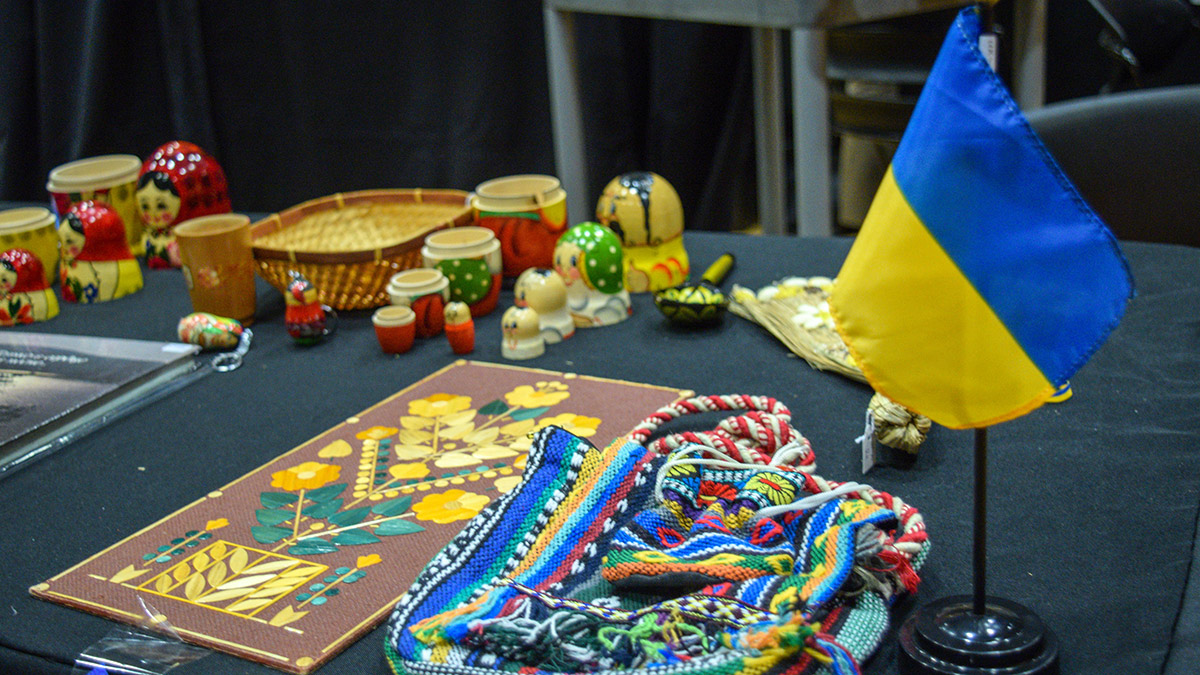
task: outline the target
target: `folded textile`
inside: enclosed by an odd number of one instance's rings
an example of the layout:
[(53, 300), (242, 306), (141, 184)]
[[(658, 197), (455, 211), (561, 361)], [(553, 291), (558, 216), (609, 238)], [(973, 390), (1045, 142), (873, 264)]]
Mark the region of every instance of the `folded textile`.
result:
[(850, 673), (877, 648), (888, 624), (888, 606), (900, 593), (916, 591), (916, 571), (928, 551), (923, 524), (915, 510), (897, 499), (856, 484), (837, 484), (791, 468), (724, 460), (699, 446), (685, 445), (663, 457), (625, 438), (601, 450), (559, 428), (549, 427), (535, 436), (522, 483), (481, 512), (422, 572), (390, 618), (385, 653), (395, 673), (480, 673), (497, 670), (543, 673), (663, 670), (691, 673)]

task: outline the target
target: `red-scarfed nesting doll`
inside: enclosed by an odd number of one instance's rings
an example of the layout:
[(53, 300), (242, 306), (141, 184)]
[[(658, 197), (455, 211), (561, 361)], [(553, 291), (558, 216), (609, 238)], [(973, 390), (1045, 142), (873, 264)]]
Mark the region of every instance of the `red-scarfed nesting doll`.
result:
[(116, 299), (140, 290), (144, 286), (139, 264), (130, 252), (126, 239), (124, 223), (113, 208), (101, 202), (85, 201), (71, 206), (61, 220), (58, 231), (60, 247), (60, 276), (63, 298), (71, 302), (89, 303)]
[(147, 265), (152, 268), (181, 267), (178, 250), (173, 233), (173, 225), (199, 216), (232, 212), (224, 171), (212, 156), (194, 144), (182, 141), (171, 141), (157, 148), (144, 162), (137, 183), (137, 205), (146, 231)]
[(59, 313), (57, 298), (46, 282), (42, 263), (33, 253), (25, 249), (15, 248), (0, 253), (0, 325), (9, 326), (48, 320)]
[(316, 289), (304, 275), (295, 271), (289, 271), (290, 280), (285, 293), (285, 326), (288, 333), (299, 345), (311, 345), (320, 341), (332, 332), (332, 327), (327, 324), (327, 315), (333, 311), (319, 302)]

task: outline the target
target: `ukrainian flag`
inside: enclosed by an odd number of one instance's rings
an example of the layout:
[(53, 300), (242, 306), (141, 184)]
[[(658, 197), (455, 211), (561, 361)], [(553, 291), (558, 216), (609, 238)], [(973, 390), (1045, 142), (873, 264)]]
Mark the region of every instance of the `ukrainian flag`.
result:
[(1041, 405), (1082, 366), (1116, 326), (1132, 293), (1132, 279), (1114, 237), (1072, 186), (1036, 135), (978, 48), (980, 25), (977, 11), (969, 8), (959, 14), (947, 37), (889, 169), (833, 288), (830, 304), (837, 326), (869, 381), (880, 393), (950, 428), (980, 427), (1018, 417)]

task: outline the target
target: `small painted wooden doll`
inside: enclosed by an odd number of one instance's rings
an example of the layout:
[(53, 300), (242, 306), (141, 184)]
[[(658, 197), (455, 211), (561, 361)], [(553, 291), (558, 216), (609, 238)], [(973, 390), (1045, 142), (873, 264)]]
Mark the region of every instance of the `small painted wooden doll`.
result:
[(537, 312), (527, 307), (514, 307), (509, 308), (502, 317), (502, 333), (501, 354), (504, 358), (514, 360), (522, 360), (536, 357), (542, 355), (545, 350), (545, 342), (540, 332)]
[(59, 308), (56, 296), (45, 280), (42, 263), (33, 253), (25, 249), (15, 248), (0, 253), (0, 325), (9, 326), (47, 320), (57, 315)]
[(147, 265), (152, 268), (180, 267), (181, 263), (173, 231), (176, 224), (199, 216), (231, 212), (226, 178), (223, 170), (213, 157), (196, 145), (181, 141), (171, 141), (157, 148), (143, 163), (137, 184), (137, 204), (146, 233)]
[(560, 239), (554, 253), (554, 269), (562, 278), (567, 288), (567, 305), (577, 327), (593, 327), (611, 325), (625, 320), (631, 313), (631, 304), (628, 292), (623, 288), (623, 255), (620, 238), (611, 230), (599, 223), (585, 222), (571, 228)]
[(140, 290), (144, 286), (140, 266), (129, 250), (123, 221), (113, 208), (101, 202), (85, 201), (72, 205), (61, 220), (58, 230), (60, 250), (60, 278), (63, 298), (70, 302), (91, 303), (116, 299)]
[(454, 353), (462, 355), (473, 351), (475, 339), (475, 328), (470, 307), (464, 302), (455, 301), (445, 305), (444, 312), (444, 327), (445, 333)]
[(325, 308), (318, 300), (316, 290), (304, 275), (295, 271), (289, 272), (290, 281), (285, 294), (285, 324), (288, 332), (299, 345), (311, 345), (321, 341), (330, 331), (327, 326), (327, 314)]
[(567, 287), (561, 276), (552, 269), (538, 268), (529, 268), (518, 276), (513, 288), (515, 303), (518, 307), (529, 307), (538, 313), (541, 332), (547, 344), (555, 344), (574, 335), (576, 328), (575, 323), (567, 307)]
[(182, 318), (177, 325), (177, 333), (180, 341), (196, 345), (204, 349), (229, 349), (237, 346), (246, 330), (240, 322), (234, 319), (218, 316), (210, 313), (196, 312)]

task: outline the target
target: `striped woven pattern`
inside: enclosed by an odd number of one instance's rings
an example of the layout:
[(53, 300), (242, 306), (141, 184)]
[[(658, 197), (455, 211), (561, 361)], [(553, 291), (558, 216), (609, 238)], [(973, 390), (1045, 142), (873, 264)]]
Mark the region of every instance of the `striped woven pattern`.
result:
[(698, 446), (685, 444), (665, 456), (625, 438), (602, 450), (554, 426), (535, 437), (522, 483), (480, 513), (423, 571), (391, 616), (385, 652), (395, 673), (430, 674), (623, 672), (686, 673), (856, 673), (858, 662), (872, 654), (888, 625), (888, 605), (902, 592), (915, 589), (915, 571), (925, 554), (924, 527), (908, 505), (910, 531), (904, 531), (904, 519), (870, 488), (832, 483), (806, 473), (766, 462), (735, 468), (711, 465)]

